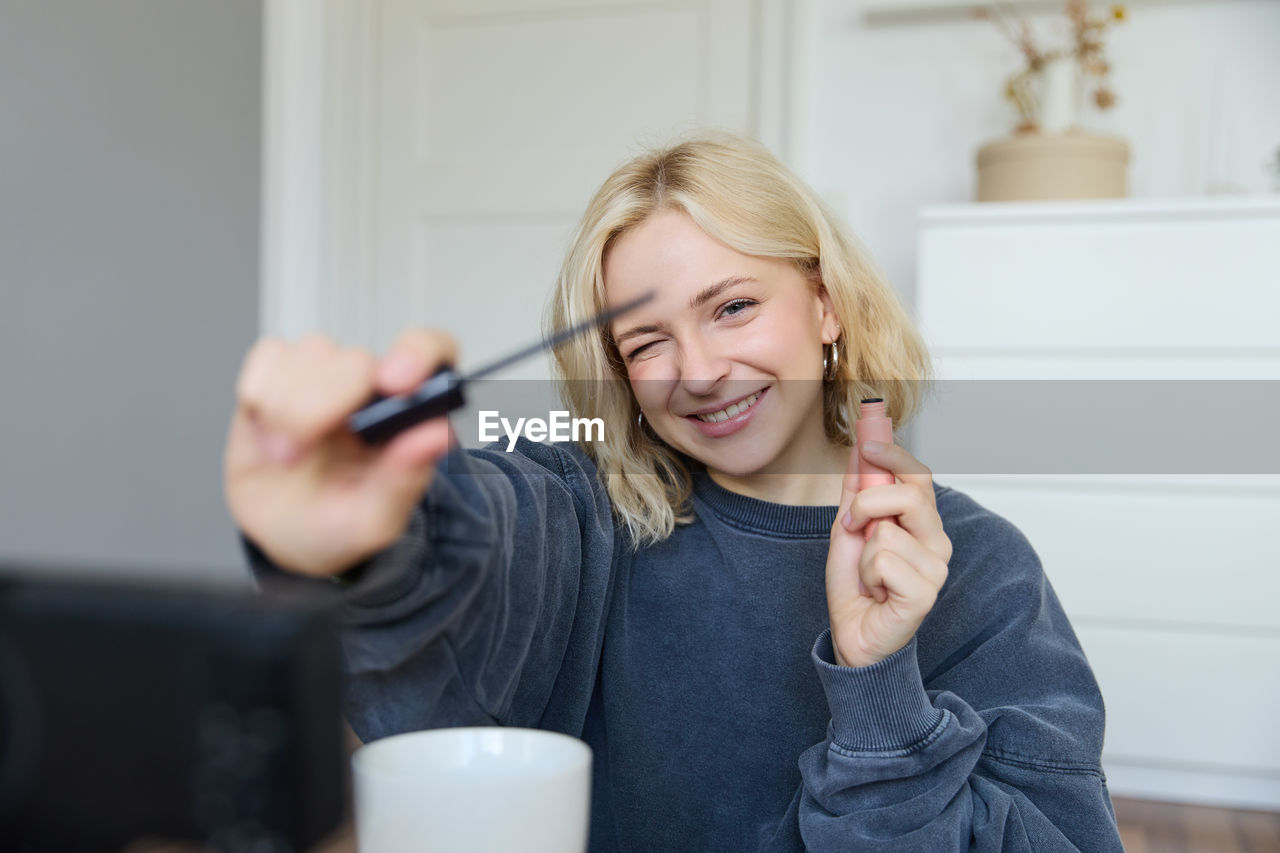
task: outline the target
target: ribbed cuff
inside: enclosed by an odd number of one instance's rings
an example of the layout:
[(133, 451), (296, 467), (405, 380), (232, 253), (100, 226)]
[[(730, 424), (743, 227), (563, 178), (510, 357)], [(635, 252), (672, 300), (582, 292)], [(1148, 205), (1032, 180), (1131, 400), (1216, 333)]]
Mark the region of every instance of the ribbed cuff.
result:
[(937, 729), (945, 714), (933, 707), (924, 687), (917, 660), (915, 637), (902, 649), (874, 664), (864, 667), (842, 667), (836, 664), (830, 629), (819, 636), (811, 653), (827, 697), (832, 716), (831, 731), (835, 744), (845, 750), (882, 752), (907, 750), (921, 743)]
[(344, 588), (344, 600), (350, 604), (362, 607), (378, 607), (395, 601), (407, 594), (416, 585), (424, 564), (423, 560), (428, 544), (426, 529), (426, 514), (419, 505), (414, 511), (407, 529), (393, 545), (375, 555), (359, 567), (359, 575)]

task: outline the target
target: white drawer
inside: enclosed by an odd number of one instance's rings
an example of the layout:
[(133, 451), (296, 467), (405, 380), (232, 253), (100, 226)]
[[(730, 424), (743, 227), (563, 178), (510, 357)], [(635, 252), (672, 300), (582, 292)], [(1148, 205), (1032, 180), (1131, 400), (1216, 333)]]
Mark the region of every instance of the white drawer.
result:
[[(1280, 477), (1151, 477), (999, 478), (938, 477), (940, 482), (957, 488), (1010, 521), (1024, 533), (1040, 557), (1049, 578), (1071, 618), (1125, 624), (1136, 628), (1180, 626), (1191, 631), (1264, 631), (1280, 642), (1280, 561), (1275, 548), (1275, 531), (1280, 514)], [(1280, 683), (1280, 660), (1277, 656), (1273, 673)]]
[(940, 355), (969, 350), (1107, 350), (1132, 352), (1136, 349), (1280, 349), (1280, 199), (1225, 200), (1075, 202), (962, 205), (925, 208), (919, 218), (917, 312), (927, 343)]
[[(1138, 630), (1095, 625), (1082, 621), (1075, 627), (1102, 690), (1107, 712), (1107, 725), (1103, 759), (1105, 771), (1117, 766), (1166, 770), (1184, 777), (1200, 777), (1201, 787), (1193, 792), (1196, 798), (1252, 800), (1274, 809), (1278, 801), (1266, 798), (1280, 789), (1280, 729), (1273, 722), (1280, 705), (1280, 638), (1244, 635), (1226, 636)], [(1233, 796), (1203, 788), (1205, 779), (1217, 779), (1221, 785), (1234, 777)], [(1127, 793), (1120, 787), (1112, 779), (1112, 794)]]

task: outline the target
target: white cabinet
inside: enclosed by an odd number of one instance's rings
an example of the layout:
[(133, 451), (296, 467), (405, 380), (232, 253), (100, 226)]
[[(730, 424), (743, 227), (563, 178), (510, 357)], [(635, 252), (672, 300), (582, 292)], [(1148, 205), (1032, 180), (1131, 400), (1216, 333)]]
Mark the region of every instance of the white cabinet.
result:
[[(1132, 457), (1142, 457), (1142, 434), (1157, 444), (1165, 427), (1207, 420), (1213, 440), (1175, 449), (1166, 468), (1149, 464), (1063, 471), (1045, 467), (936, 466), (930, 457), (945, 454), (949, 430), (924, 414), (912, 434), (912, 447), (942, 483), (960, 488), (1025, 531), (1076, 628), (1102, 687), (1108, 714), (1104, 764), (1113, 794), (1280, 809), (1280, 543), (1280, 463), (1259, 431), (1273, 427), (1280, 382), (1280, 198), (937, 206), (920, 211), (917, 308), (923, 333), (935, 356), (941, 395), (965, 394), (969, 382), (1005, 382), (1032, 406), (1050, 401), (1058, 388), (1076, 393), (1075, 411), (1089, 412), (1089, 386), (1131, 398), (1159, 391), (1160, 409), (1120, 415), (1108, 409), (1039, 434), (1009, 436), (1053, 453), (1052, 443), (1077, 431), (1139, 426)], [(1239, 392), (1227, 406), (1215, 404), (1214, 380)], [(1232, 452), (1237, 465), (1215, 469), (1211, 454)], [(1260, 461), (1255, 471), (1237, 464), (1254, 452)]]

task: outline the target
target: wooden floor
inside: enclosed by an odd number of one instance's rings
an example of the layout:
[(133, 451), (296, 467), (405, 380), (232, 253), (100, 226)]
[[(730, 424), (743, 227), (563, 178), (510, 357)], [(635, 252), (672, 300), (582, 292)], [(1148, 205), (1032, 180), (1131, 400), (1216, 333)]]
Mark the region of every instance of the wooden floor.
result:
[[(1127, 853), (1280, 853), (1280, 812), (1247, 811), (1113, 798), (1120, 831)], [(309, 853), (356, 853), (353, 826), (349, 822)], [(131, 846), (123, 853), (202, 853), (199, 848), (150, 841)]]
[[(1112, 798), (1126, 853), (1280, 853), (1280, 812), (1245, 811), (1117, 798)], [(312, 853), (355, 853), (356, 849), (351, 826), (346, 826)]]
[(1115, 797), (1113, 801), (1122, 838), (1127, 853), (1280, 853), (1280, 812), (1247, 811), (1136, 800)]

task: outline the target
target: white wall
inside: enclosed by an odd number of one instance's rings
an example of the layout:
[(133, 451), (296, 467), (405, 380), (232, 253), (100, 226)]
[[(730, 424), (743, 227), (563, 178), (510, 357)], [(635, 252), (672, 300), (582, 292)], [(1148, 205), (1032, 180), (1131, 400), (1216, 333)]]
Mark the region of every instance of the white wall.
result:
[[(1007, 134), (1016, 122), (1000, 94), (1004, 78), (1019, 66), (1017, 53), (990, 22), (973, 19), (964, 9), (925, 15), (867, 16), (867, 9), (887, 6), (855, 0), (812, 0), (807, 13), (808, 46), (801, 71), (808, 79), (798, 167), (837, 206), (869, 246), (909, 304), (915, 299), (915, 212), (923, 204), (972, 201), (976, 182), (975, 154), (980, 144)], [(1110, 112), (1089, 111), (1086, 128), (1127, 138), (1131, 146), (1130, 195), (1151, 198), (1201, 195), (1209, 188), (1213, 115), (1224, 117), (1226, 181), (1246, 193), (1265, 193), (1277, 187), (1263, 167), (1280, 145), (1280, 4), (1272, 0), (1141, 0), (1128, 4), (1129, 18), (1108, 31), (1106, 46), (1120, 103)], [(1045, 41), (1062, 15), (1051, 12), (1028, 15)], [(926, 4), (900, 0), (904, 9)], [(1225, 95), (1215, 108), (1215, 90)]]
[(240, 359), (256, 333), (261, 7), (257, 0), (21, 0), (0, 4), (0, 563), (18, 561), (119, 569), (135, 574), (242, 580), (247, 577), (221, 491), (221, 451)]

